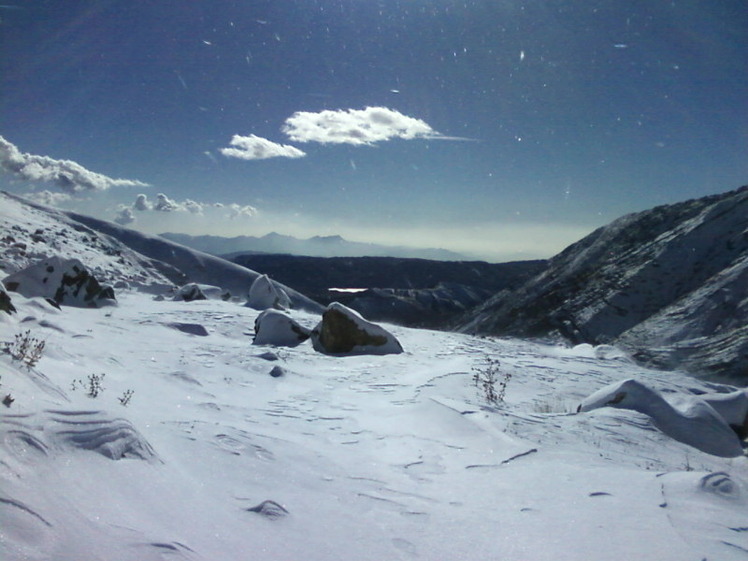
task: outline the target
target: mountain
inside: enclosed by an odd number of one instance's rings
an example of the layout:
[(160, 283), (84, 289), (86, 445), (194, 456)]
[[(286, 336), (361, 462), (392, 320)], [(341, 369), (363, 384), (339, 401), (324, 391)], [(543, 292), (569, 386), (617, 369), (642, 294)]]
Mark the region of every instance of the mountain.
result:
[[(231, 258), (234, 262), (264, 274), (322, 303), (336, 300), (358, 311), (372, 320), (387, 321), (409, 326), (443, 328), (467, 310), (481, 303), (500, 290), (516, 288), (545, 268), (547, 262), (540, 260), (494, 264), (478, 261), (441, 261), (387, 257), (338, 257), (332, 258), (263, 254), (242, 254)], [(348, 292), (333, 289), (367, 289)]]
[[(0, 231), (4, 232), (0, 244), (0, 262), (4, 271), (9, 274), (52, 254), (67, 258), (77, 258), (102, 280), (112, 284), (122, 282), (156, 291), (163, 291), (168, 287), (180, 286), (190, 282), (219, 286), (237, 296), (245, 296), (258, 273), (212, 255), (188, 248), (168, 240), (146, 234), (98, 219), (72, 212), (61, 211), (30, 202), (6, 192), (0, 192)], [(292, 305), (315, 311), (322, 310), (318, 304), (289, 287), (283, 287), (292, 299)]]
[(727, 193), (660, 207), (623, 217), (597, 230), (551, 259), (547, 269), (516, 290), (500, 292), (460, 321), (460, 329), (465, 332), (526, 337), (542, 337), (558, 333), (575, 343), (610, 343), (624, 348), (640, 361), (661, 368), (683, 368), (695, 373), (728, 376), (748, 381), (748, 186)]
[(389, 246), (349, 241), (337, 235), (329, 236), (316, 236), (306, 239), (301, 239), (273, 232), (261, 237), (239, 236), (230, 238), (206, 235), (197, 236), (175, 233), (162, 233), (161, 237), (198, 250), (215, 255), (230, 257), (241, 254), (255, 253), (288, 254), (303, 256), (330, 257), (383, 256), (451, 261), (467, 260), (465, 256), (448, 250), (427, 248), (422, 249), (399, 246)]

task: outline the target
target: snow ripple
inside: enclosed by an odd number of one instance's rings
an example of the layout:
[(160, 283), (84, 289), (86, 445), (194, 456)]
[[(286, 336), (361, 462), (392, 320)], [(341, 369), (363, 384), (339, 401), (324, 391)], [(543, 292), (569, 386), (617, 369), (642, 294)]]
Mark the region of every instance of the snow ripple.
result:
[(152, 447), (130, 422), (124, 419), (108, 419), (100, 416), (98, 412), (86, 411), (49, 411), (52, 421), (59, 427), (55, 431), (56, 438), (63, 442), (76, 448), (93, 451), (113, 460), (119, 460), (125, 458), (132, 458), (144, 460), (156, 460), (156, 455)]

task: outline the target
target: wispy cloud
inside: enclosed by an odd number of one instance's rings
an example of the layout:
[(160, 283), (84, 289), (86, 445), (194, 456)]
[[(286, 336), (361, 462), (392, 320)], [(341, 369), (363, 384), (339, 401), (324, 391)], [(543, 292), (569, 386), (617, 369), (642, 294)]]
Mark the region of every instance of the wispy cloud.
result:
[(64, 193), (54, 192), (47, 190), (46, 190), (36, 192), (36, 191), (25, 194), (24, 196), (28, 199), (47, 206), (56, 207), (71, 200), (72, 199), (71, 195)]
[(293, 146), (279, 144), (253, 134), (248, 136), (234, 135), (231, 140), (230, 147), (219, 149), (224, 156), (248, 160), (260, 160), (278, 157), (293, 158), (300, 158), (306, 156), (305, 152)]
[(64, 192), (71, 194), (87, 191), (104, 191), (114, 187), (145, 187), (149, 185), (136, 180), (120, 179), (115, 179), (89, 170), (77, 163), (69, 160), (58, 160), (46, 156), (36, 155), (21, 152), (15, 145), (0, 136), (0, 168), (19, 179), (26, 181), (39, 181), (52, 184)]
[(342, 110), (324, 110), (320, 112), (297, 112), (287, 119), (281, 130), (292, 140), (298, 142), (316, 142), (326, 144), (370, 145), (391, 139), (442, 138), (442, 136), (423, 120), (407, 116), (395, 110), (384, 107), (367, 107), (361, 110), (352, 109)]

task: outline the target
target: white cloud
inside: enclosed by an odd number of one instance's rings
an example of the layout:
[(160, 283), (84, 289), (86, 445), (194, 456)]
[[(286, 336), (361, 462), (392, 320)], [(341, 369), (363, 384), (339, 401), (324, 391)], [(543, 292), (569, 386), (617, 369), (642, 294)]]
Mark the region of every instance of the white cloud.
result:
[(171, 213), (186, 212), (198, 216), (202, 216), (207, 212), (213, 216), (222, 219), (232, 219), (242, 217), (253, 217), (258, 213), (257, 209), (249, 205), (240, 205), (236, 203), (225, 204), (221, 203), (203, 203), (189, 199), (178, 201), (172, 199), (164, 193), (159, 193), (155, 202), (150, 202), (145, 194), (139, 194), (132, 205), (120, 205), (117, 209), (117, 214), (114, 220), (121, 224), (128, 224), (136, 220), (134, 211)]
[(114, 219), (115, 222), (121, 225), (127, 225), (132, 223), (136, 221), (136, 218), (133, 212), (132, 208), (124, 206), (120, 208), (118, 213)]
[(166, 195), (162, 193), (157, 194), (157, 200), (155, 204), (153, 204), (152, 209), (156, 211), (163, 212), (172, 212), (177, 211), (184, 210), (183, 205), (172, 200)]
[(233, 203), (227, 206), (229, 213), (229, 218), (246, 217), (251, 217), (257, 215), (257, 209), (249, 205), (240, 205)]
[(114, 179), (87, 169), (75, 162), (67, 160), (58, 160), (45, 156), (23, 153), (15, 146), (0, 135), (0, 168), (21, 180), (30, 181), (40, 181), (53, 184), (66, 193), (73, 194), (83, 191), (103, 191), (113, 187), (149, 186), (147, 184), (136, 180)]
[(361, 110), (326, 110), (319, 112), (296, 112), (284, 122), (282, 130), (292, 141), (362, 145), (370, 145), (395, 138), (405, 139), (426, 138), (445, 138), (422, 120), (407, 116), (397, 111), (384, 107), (367, 107)]
[(203, 204), (189, 199), (184, 201), (183, 205), (186, 210), (193, 214), (199, 215), (203, 214), (203, 210), (204, 206)]
[(32, 192), (24, 195), (26, 198), (44, 205), (56, 207), (72, 199), (71, 195), (64, 193), (52, 192), (47, 190), (36, 192)]
[(135, 203), (133, 205), (133, 209), (140, 211), (146, 211), (151, 210), (151, 206), (147, 199), (147, 196), (144, 194), (137, 195)]
[(306, 155), (304, 152), (292, 146), (279, 144), (253, 134), (248, 136), (233, 135), (230, 144), (232, 148), (223, 148), (219, 151), (225, 156), (248, 160), (256, 160), (267, 159), (277, 157), (296, 158), (300, 158)]

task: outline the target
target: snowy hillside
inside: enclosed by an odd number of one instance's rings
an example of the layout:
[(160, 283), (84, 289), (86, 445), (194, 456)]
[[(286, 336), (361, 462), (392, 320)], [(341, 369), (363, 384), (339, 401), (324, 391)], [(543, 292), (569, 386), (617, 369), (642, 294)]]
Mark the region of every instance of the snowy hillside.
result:
[[(381, 356), (331, 356), (315, 351), (310, 340), (289, 348), (252, 344), (253, 325), (260, 312), (227, 300), (173, 301), (153, 294), (165, 273), (152, 269), (140, 246), (136, 254), (100, 232), (75, 229), (80, 222), (17, 208), (3, 218), (38, 237), (23, 249), (5, 245), (0, 262), (6, 273), (32, 256), (66, 251), (103, 275), (130, 274), (133, 282), (116, 290), (117, 305), (102, 308), (54, 307), (45, 300), (9, 293), (16, 313), (0, 312), (0, 399), (0, 557), (4, 560), (325, 560), (590, 560), (728, 561), (748, 559), (748, 462), (730, 425), (748, 415), (747, 395), (731, 387), (695, 380), (681, 373), (648, 370), (635, 365), (615, 347), (582, 345), (570, 348), (387, 326), (405, 352)], [(295, 309), (293, 319), (308, 330), (321, 320), (318, 314)], [(123, 253), (109, 256), (102, 244)]]
[(623, 217), (589, 235), (552, 259), (548, 268), (517, 291), (500, 293), (473, 312), (463, 322), (462, 329), (467, 332), (539, 337), (556, 331), (574, 342), (611, 343), (624, 347), (638, 359), (655, 366), (667, 368), (681, 367), (698, 374), (716, 374), (733, 377), (745, 384), (748, 380), (748, 186), (728, 193), (661, 207)]
[[(188, 282), (219, 286), (237, 297), (245, 297), (251, 285), (258, 277), (258, 273), (216, 257), (196, 251), (163, 239), (80, 214), (60, 211), (30, 202), (5, 192), (0, 192), (0, 269), (7, 274), (13, 273), (48, 256), (58, 256), (78, 259), (101, 280), (114, 285), (125, 283), (152, 291), (184, 284)], [(282, 287), (291, 297), (293, 306), (314, 311), (322, 310), (319, 305), (288, 287)]]

